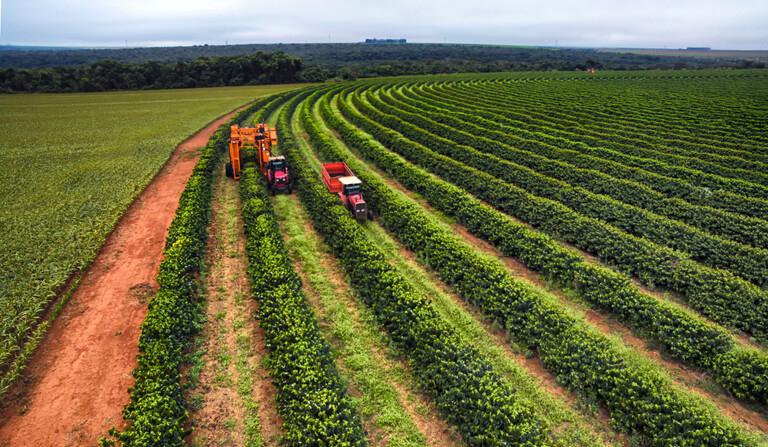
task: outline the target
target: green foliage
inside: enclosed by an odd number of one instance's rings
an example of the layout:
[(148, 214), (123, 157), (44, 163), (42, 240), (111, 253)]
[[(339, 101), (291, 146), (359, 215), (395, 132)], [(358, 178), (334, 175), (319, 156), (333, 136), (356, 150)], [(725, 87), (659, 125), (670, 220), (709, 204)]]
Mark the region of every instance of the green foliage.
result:
[[(656, 372), (638, 368), (614, 349), (608, 340), (590, 331), (586, 331), (565, 313), (538, 298), (514, 282), (502, 267), (483, 261), (469, 249), (431, 224), (416, 207), (408, 205), (398, 198), (383, 184), (357, 167), (352, 159), (344, 159), (364, 183), (364, 193), (372, 208), (381, 213), (381, 221), (400, 238), (403, 243), (429, 261), (444, 281), (452, 285), (459, 293), (513, 333), (517, 339), (538, 350), (544, 364), (564, 385), (600, 399), (608, 406), (614, 427), (630, 432), (638, 431), (662, 444), (684, 440), (695, 445), (719, 445), (728, 438), (739, 445), (745, 442), (735, 426), (699, 406), (695, 401), (676, 391)], [(323, 134), (319, 134), (305, 111), (304, 125), (319, 152), (327, 157), (339, 156)], [(391, 157), (384, 166), (397, 170), (395, 161)], [(443, 200), (456, 201), (456, 195), (445, 195)], [(345, 135), (355, 130), (336, 127)], [(324, 106), (325, 116), (333, 117)]]
[[(565, 156), (550, 152), (542, 154), (550, 158), (564, 159), (581, 167), (597, 169), (612, 176), (631, 180), (654, 189), (668, 196), (749, 216), (768, 219), (768, 202), (763, 188), (758, 185), (749, 198), (726, 179), (716, 176), (686, 176), (695, 173), (688, 170), (664, 171), (665, 164), (639, 158), (623, 157), (616, 151), (607, 150), (602, 146), (615, 144), (608, 139), (590, 138), (572, 130), (592, 126), (610, 126), (621, 115), (626, 114), (627, 104), (615, 105), (611, 108), (599, 107), (595, 110), (577, 97), (569, 101), (561, 99), (575, 84), (563, 82), (553, 106), (533, 119), (531, 110), (539, 107), (547, 102), (537, 99), (531, 102), (531, 98), (546, 97), (552, 89), (552, 84), (537, 87), (536, 96), (530, 96), (523, 112), (512, 112), (516, 107), (500, 108), (498, 102), (503, 96), (497, 96), (495, 105), (471, 108), (468, 113), (502, 125), (505, 132), (511, 137), (543, 142), (565, 151)], [(728, 117), (747, 100), (743, 93), (759, 87), (764, 77), (740, 74), (732, 85), (722, 77), (717, 80), (718, 102), (727, 102), (730, 94), (735, 100), (730, 100), (727, 108), (720, 108), (711, 112), (725, 117), (716, 122), (695, 126), (691, 115), (676, 126), (670, 120), (659, 123), (643, 134), (642, 139), (652, 139), (654, 134), (667, 132), (673, 128), (676, 147), (680, 145), (680, 135), (691, 131), (704, 133), (719, 128), (723, 121), (741, 121), (740, 117)], [(726, 153), (749, 159), (766, 162), (765, 156), (751, 124), (739, 122), (712, 137), (718, 146), (726, 145), (735, 148)], [(620, 82), (624, 79), (601, 79), (601, 83), (592, 83), (590, 96), (606, 88), (611, 91), (601, 97), (614, 97), (616, 90), (629, 97), (647, 94), (654, 89), (664, 93), (666, 84), (677, 80), (668, 76), (658, 79), (659, 85), (652, 85), (647, 88), (634, 88), (655, 81), (654, 76), (639, 76), (631, 82)], [(468, 92), (461, 88), (441, 89), (432, 84), (416, 87), (419, 97), (447, 104), (450, 109), (466, 110), (467, 103), (481, 100), (484, 95), (476, 90)], [(563, 109), (574, 110), (574, 103), (581, 109), (587, 109), (589, 114), (577, 122), (569, 121), (560, 125), (552, 122), (552, 117), (561, 115)], [(698, 95), (697, 88), (712, 89), (699, 84), (708, 82), (705, 77), (688, 75), (675, 82), (678, 88), (689, 89), (691, 95)], [(654, 98), (658, 106), (651, 112), (643, 114), (642, 119), (631, 122), (633, 127), (639, 127), (665, 116), (657, 109), (673, 107), (664, 104), (666, 99)], [(525, 144), (525, 149), (535, 151), (542, 146)], [(593, 115), (607, 115), (600, 123)], [(717, 148), (707, 146), (705, 151), (716, 152)], [(635, 100), (643, 104), (647, 97), (641, 97)], [(648, 167), (662, 169), (658, 173)], [(696, 153), (700, 158), (703, 150)]]
[(109, 432), (116, 440), (101, 439), (101, 445), (113, 445), (117, 442), (124, 446), (186, 446), (184, 438), (192, 432), (187, 427), (187, 405), (182, 393), (180, 366), (184, 360), (183, 352), (189, 345), (192, 334), (199, 330), (199, 315), (202, 311), (197, 295), (195, 276), (199, 269), (207, 237), (207, 226), (210, 215), (211, 185), (213, 174), (221, 155), (228, 146), (229, 127), (263, 104), (257, 103), (240, 112), (216, 131), (205, 148), (180, 198), (178, 207), (166, 241), (166, 247), (156, 280), (158, 284), (158, 293), (149, 303), (146, 318), (142, 324), (139, 345), (138, 365), (133, 373), (135, 381), (130, 391), (131, 401), (123, 410), (123, 417), (129, 424), (123, 433), (113, 428)]
[(0, 141), (0, 377), (0, 397), (13, 384), (52, 319), (41, 321), (47, 310), (60, 308), (66, 301), (67, 293), (52, 307), (52, 303), (69, 278), (78, 279), (91, 262), (122, 214), (165, 163), (177, 144), (217, 117), (257, 97), (287, 89), (283, 86), (145, 92), (56, 95), (0, 95), (0, 133), (3, 137)]
[[(252, 281), (253, 296), (259, 303), (257, 318), (265, 332), (266, 346), (270, 352), (269, 363), (277, 390), (278, 410), (284, 420), (282, 441), (285, 445), (304, 446), (336, 445), (343, 446), (363, 446), (367, 445), (359, 416), (334, 363), (328, 343), (320, 332), (316, 316), (306, 300), (298, 274), (293, 270), (292, 261), (285, 247), (262, 176), (252, 163), (246, 163), (240, 185), (243, 207), (242, 211), (249, 264), (248, 273)], [(305, 92), (297, 97), (306, 96)]]
[[(628, 234), (603, 221), (584, 216), (556, 201), (535, 196), (524, 189), (499, 179), (488, 173), (431, 150), (425, 146), (406, 139), (399, 133), (382, 127), (369, 119), (357, 119), (355, 123), (400, 154), (511, 215), (518, 217), (541, 231), (596, 255), (603, 261), (617, 266), (626, 273), (637, 277), (643, 282), (667, 287), (687, 298), (690, 305), (716, 321), (745, 330), (763, 340), (768, 339), (768, 294), (754, 285), (728, 272), (704, 266), (690, 259), (684, 254)], [(357, 107), (391, 126), (402, 129), (409, 126), (413, 130), (418, 128), (404, 123), (395, 116), (385, 115), (361, 101), (358, 95), (353, 95), (352, 100)]]
[[(534, 231), (470, 197), (466, 191), (475, 192), (481, 197), (484, 187), (481, 181), (463, 183), (472, 186), (465, 191), (430, 176), (363, 137), (353, 128), (331, 113), (327, 99), (320, 106), (326, 120), (342, 135), (346, 142), (378, 165), (392, 173), (407, 187), (424, 195), (431, 205), (462, 222), (473, 234), (488, 240), (508, 255), (519, 259), (529, 267), (540, 272), (550, 279), (577, 289), (588, 302), (611, 312), (627, 324), (647, 334), (667, 348), (676, 358), (690, 365), (711, 370), (715, 379), (738, 398), (763, 402), (768, 398), (768, 356), (734, 348), (734, 342), (725, 332), (673, 306), (666, 305), (654, 298), (643, 294), (633, 287), (625, 275), (600, 268), (586, 262), (584, 258), (559, 246), (548, 237)], [(339, 101), (339, 107), (346, 117), (381, 140), (391, 148), (427, 166), (434, 166), (444, 159), (445, 169), (438, 172), (451, 173), (462, 172), (451, 168), (457, 164), (430, 152), (422, 146), (409, 142), (391, 131), (387, 131), (353, 110), (343, 101)], [(541, 208), (531, 206), (529, 214), (541, 212)], [(448, 181), (459, 176), (446, 175)], [(744, 311), (755, 312), (753, 307)]]
[[(679, 198), (669, 198), (643, 184), (645, 179), (632, 177), (632, 170), (625, 168), (628, 180), (613, 178), (623, 166), (615, 162), (584, 155), (577, 151), (556, 146), (536, 139), (538, 135), (480, 117), (471, 109), (454, 104), (407, 97), (391, 86), (385, 91), (373, 96), (388, 104), (395, 115), (414, 124), (428, 123), (424, 129), (433, 129), (429, 133), (438, 133), (455, 142), (473, 147), (485, 153), (491, 154), (577, 187), (582, 187), (596, 194), (602, 194), (653, 213), (677, 220), (713, 234), (762, 249), (768, 248), (768, 222), (762, 220), (687, 202)], [(728, 163), (733, 158), (744, 161), (740, 158), (728, 157)], [(515, 134), (527, 134), (527, 138)]]
[[(463, 343), (458, 335), (450, 329), (429, 306), (424, 296), (417, 294), (404, 278), (394, 269), (375, 246), (370, 242), (349, 213), (334, 195), (329, 194), (325, 186), (300, 156), (291, 133), (288, 118), (293, 109), (286, 109), (281, 113), (278, 123), (281, 149), (288, 159), (295, 174), (299, 196), (313, 219), (315, 228), (325, 236), (325, 240), (343, 266), (353, 287), (361, 299), (373, 309), (377, 319), (402, 353), (407, 356), (419, 385), (434, 399), (436, 407), (446, 416), (449, 423), (458, 427), (467, 445), (549, 445), (546, 427), (534, 414), (532, 409), (522, 404), (516, 399), (514, 389), (498, 375), (474, 348)], [(313, 139), (318, 135), (307, 128)]]
[(278, 51), (273, 53), (256, 52), (252, 54), (236, 56), (200, 57), (189, 62), (161, 63), (153, 59), (140, 64), (126, 63), (105, 59), (89, 65), (79, 65), (75, 67), (62, 67), (27, 69), (6, 68), (0, 70), (0, 93), (26, 92), (30, 93), (77, 92), (93, 92), (123, 90), (167, 89), (234, 86), (288, 83), (301, 81), (299, 74), (303, 67), (302, 61)]

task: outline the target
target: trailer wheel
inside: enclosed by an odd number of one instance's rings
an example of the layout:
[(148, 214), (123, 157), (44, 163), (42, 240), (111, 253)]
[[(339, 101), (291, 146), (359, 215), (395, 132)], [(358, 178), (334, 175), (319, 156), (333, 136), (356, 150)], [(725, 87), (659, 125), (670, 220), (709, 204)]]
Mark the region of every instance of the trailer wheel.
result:
[(225, 170), (226, 176), (230, 178), (234, 178), (234, 173), (232, 164), (229, 162), (228, 161), (225, 165)]

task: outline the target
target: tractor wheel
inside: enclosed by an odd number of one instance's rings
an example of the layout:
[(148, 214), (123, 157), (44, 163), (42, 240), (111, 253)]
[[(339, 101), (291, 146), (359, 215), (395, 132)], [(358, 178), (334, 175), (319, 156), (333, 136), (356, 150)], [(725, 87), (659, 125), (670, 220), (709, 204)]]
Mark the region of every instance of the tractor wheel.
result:
[(292, 185), (289, 185), (287, 189), (289, 195), (292, 194)]
[(225, 164), (225, 170), (226, 176), (230, 178), (234, 178), (234, 173), (232, 164), (229, 162)]
[(271, 187), (270, 188), (272, 197), (273, 196), (275, 196), (275, 192), (276, 192), (275, 188), (273, 186)]
[(372, 211), (370, 210), (368, 210), (367, 215), (368, 220), (370, 220), (372, 221), (374, 216)]

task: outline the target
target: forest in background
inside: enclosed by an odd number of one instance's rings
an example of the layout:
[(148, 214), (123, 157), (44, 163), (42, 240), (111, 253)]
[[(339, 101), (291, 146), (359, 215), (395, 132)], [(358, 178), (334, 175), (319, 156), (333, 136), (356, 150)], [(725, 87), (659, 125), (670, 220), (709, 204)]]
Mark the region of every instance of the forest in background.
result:
[(765, 63), (742, 59), (726, 59), (605, 52), (588, 49), (445, 44), (360, 44), (275, 44), (103, 49), (28, 50), (0, 49), (0, 93), (31, 92), (78, 92), (231, 86), (281, 83), (322, 82), (333, 79), (346, 80), (371, 77), (455, 73), (471, 73), (525, 71), (583, 71), (590, 68), (613, 70), (730, 68), (765, 68)]

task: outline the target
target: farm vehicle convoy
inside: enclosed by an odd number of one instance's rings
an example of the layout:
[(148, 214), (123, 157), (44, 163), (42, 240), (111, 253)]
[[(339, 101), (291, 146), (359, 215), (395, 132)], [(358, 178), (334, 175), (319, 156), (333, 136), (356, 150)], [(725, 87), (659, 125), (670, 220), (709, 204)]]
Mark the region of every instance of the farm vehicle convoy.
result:
[[(272, 156), (272, 147), (277, 141), (275, 128), (262, 123), (252, 128), (232, 125), (229, 144), (230, 154), (230, 162), (225, 164), (226, 175), (231, 178), (240, 179), (241, 165), (245, 156), (244, 151), (254, 150), (262, 174), (267, 180), (270, 189), (273, 195), (279, 191), (292, 192), (287, 162), (283, 156)], [(362, 194), (362, 182), (354, 175), (344, 162), (322, 164), (322, 177), (329, 191), (338, 195), (344, 205), (354, 216), (358, 221), (371, 220), (373, 216), (372, 212), (368, 209)]]
[(244, 151), (254, 150), (262, 175), (266, 177), (270, 189), (273, 195), (278, 191), (286, 191), (290, 194), (292, 190), (287, 163), (283, 156), (272, 156), (272, 146), (277, 140), (275, 128), (262, 123), (252, 128), (245, 127), (241, 128), (238, 124), (231, 126), (231, 131), (229, 144), (230, 154), (230, 162), (226, 163), (226, 175), (237, 180), (240, 179), (241, 164), (244, 158)]

